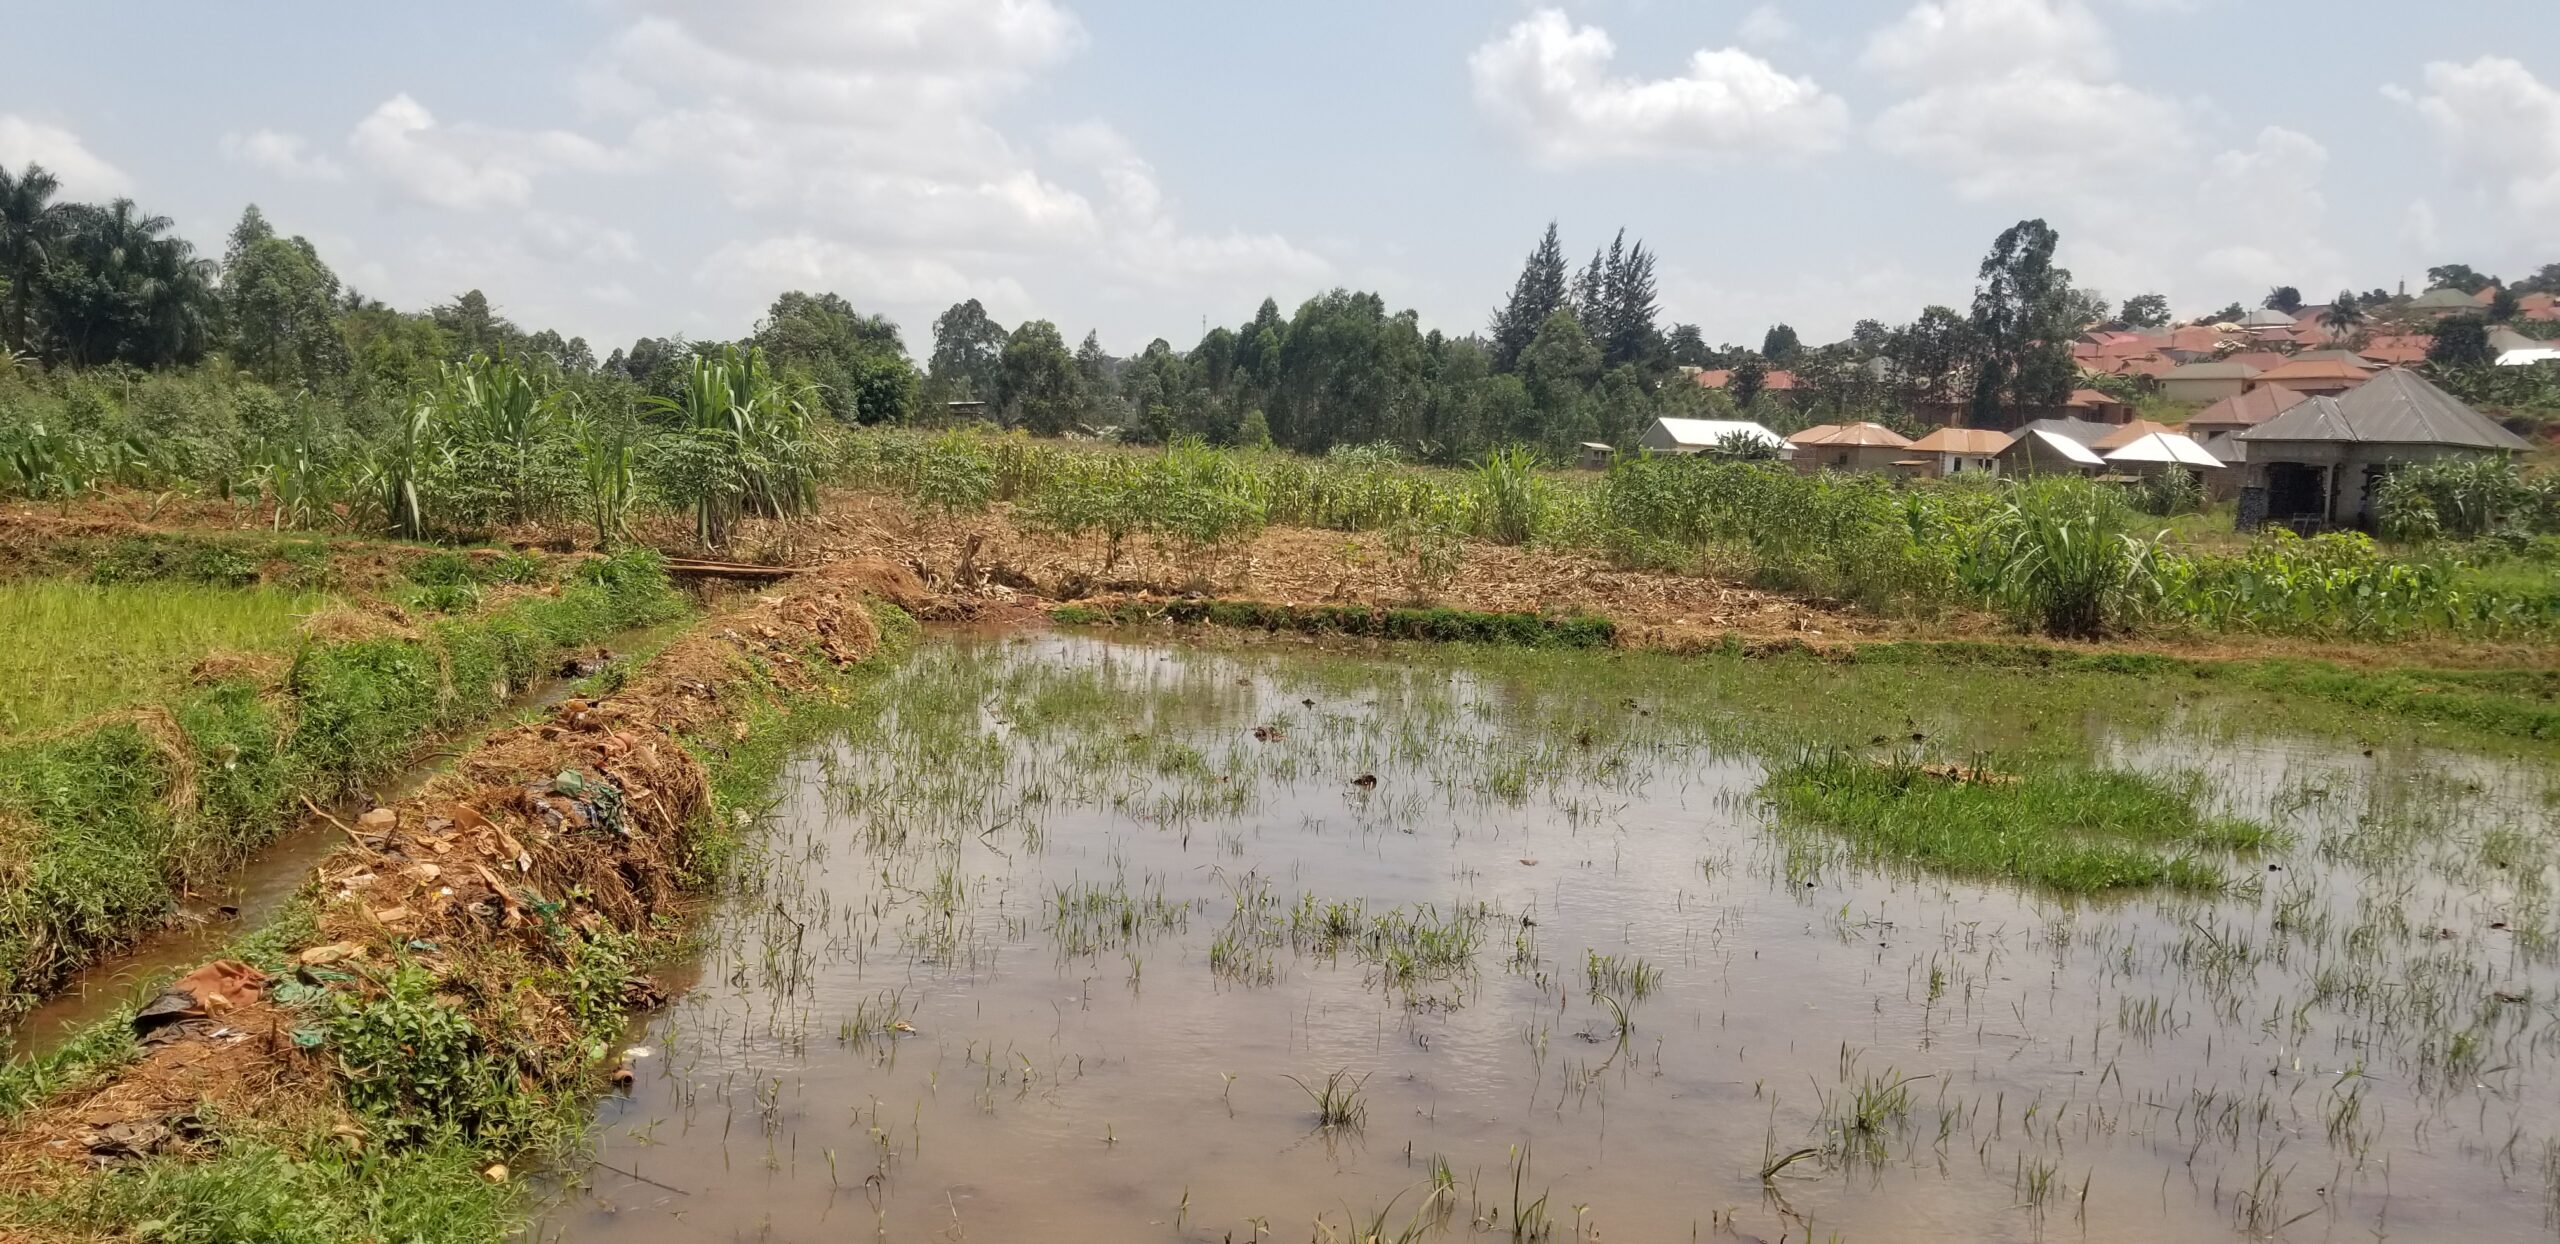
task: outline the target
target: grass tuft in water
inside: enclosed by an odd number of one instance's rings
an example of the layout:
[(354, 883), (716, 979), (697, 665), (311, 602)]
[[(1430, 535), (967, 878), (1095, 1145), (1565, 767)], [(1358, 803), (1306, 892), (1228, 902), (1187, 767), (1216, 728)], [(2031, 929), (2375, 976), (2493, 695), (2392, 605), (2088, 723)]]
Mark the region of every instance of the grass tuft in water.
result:
[(1839, 831), (1868, 852), (1959, 875), (2000, 878), (2082, 893), (2155, 886), (2214, 891), (2228, 884), (2223, 869), (2195, 852), (2252, 850), (2274, 845), (2276, 832), (2255, 822), (2205, 816), (2197, 811), (2194, 793), (2153, 776), (2119, 771), (2071, 768), (2036, 769), (2006, 781), (1961, 780), (1905, 761), (1879, 762), (1836, 749), (1807, 755), (1772, 772), (1761, 792), (1782, 815)]

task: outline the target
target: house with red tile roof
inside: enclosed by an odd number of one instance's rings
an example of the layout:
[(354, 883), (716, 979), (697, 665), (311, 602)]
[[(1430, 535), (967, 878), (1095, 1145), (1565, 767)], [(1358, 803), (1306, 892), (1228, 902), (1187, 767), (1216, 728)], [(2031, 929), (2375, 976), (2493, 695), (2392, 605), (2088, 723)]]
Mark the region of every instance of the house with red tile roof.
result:
[(2396, 335), (2377, 335), (2368, 339), (2365, 345), (2356, 352), (2362, 356), (2384, 366), (2403, 366), (2423, 362), (2434, 339), (2431, 334), (2400, 334)]
[(2250, 389), (2270, 388), (2288, 389), (2307, 395), (2334, 395), (2354, 388), (2368, 381), (2374, 373), (2361, 366), (2334, 359), (2294, 359), (2264, 371), (2250, 381)]
[[(1698, 385), (1703, 388), (1722, 390), (1729, 388), (1734, 374), (1731, 369), (1713, 369), (1694, 372), (1693, 377)], [(1797, 387), (1796, 377), (1790, 372), (1772, 368), (1765, 373), (1762, 387), (1765, 392), (1779, 392), (1790, 391)]]
[(2188, 419), (2183, 429), (2186, 434), (2200, 441), (2215, 435), (2236, 432), (2264, 422), (2306, 400), (2309, 395), (2287, 388), (2260, 387), (2239, 395), (2215, 402)]

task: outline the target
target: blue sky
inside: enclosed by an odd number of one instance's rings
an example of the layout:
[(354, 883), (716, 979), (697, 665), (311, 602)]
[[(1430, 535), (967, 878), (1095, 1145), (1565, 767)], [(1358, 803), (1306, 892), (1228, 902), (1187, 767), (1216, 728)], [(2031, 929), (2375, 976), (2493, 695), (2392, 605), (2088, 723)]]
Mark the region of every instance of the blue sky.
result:
[(2290, 282), (2310, 296), (2410, 281), (2448, 259), (2514, 275), (2560, 257), (2560, 18), (2544, 3), (2249, 5), (2182, 0), (1837, 0), (1792, 4), (1615, 0), (1543, 5), (1425, 0), (1177, 5), (1065, 0), (633, 0), (412, 6), (6, 3), (12, 71), (0, 80), (0, 162), (44, 161), (84, 196), (128, 193), (210, 249), (252, 200), (369, 294), (414, 308), (476, 285), (521, 323), (589, 336), (600, 352), (643, 333), (738, 336), (783, 288), (829, 289), (900, 320), (918, 354), (941, 307), (975, 295), (1004, 323), (1042, 316), (1123, 352), (1246, 318), (1266, 293), (1287, 307), (1334, 284), (1372, 289), (1451, 332), (1479, 328), (1548, 218), (1583, 255), (1623, 224), (1661, 256), (1665, 319), (1700, 322), (1711, 340), (1753, 341), (1775, 319), (1830, 340), (1862, 316), (1900, 322), (1931, 301), (1963, 305), (1979, 254), (2007, 223), (2041, 214), (2064, 233), (2064, 262), (2111, 299), (2156, 289), (2189, 315)]

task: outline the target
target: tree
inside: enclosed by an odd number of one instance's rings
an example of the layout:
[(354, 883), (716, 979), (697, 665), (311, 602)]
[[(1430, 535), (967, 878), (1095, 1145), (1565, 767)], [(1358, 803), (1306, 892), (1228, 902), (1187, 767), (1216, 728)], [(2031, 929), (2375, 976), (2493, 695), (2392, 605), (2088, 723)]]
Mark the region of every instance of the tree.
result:
[(1853, 324), (1848, 342), (1854, 353), (1863, 358), (1873, 358), (1884, 354), (1888, 351), (1892, 337), (1891, 330), (1879, 320), (1864, 317)]
[(2505, 323), (2513, 320), (2520, 312), (2519, 301), (2516, 294), (2509, 288), (2498, 287), (2487, 309), (2487, 319), (2493, 323)]
[(1899, 383), (1901, 403), (1907, 407), (1954, 407), (1963, 401), (1966, 372), (1979, 347), (1968, 319), (1951, 308), (1932, 305), (1912, 323), (1894, 331), (1887, 352), (1894, 364), (1894, 375)]
[(826, 413), (841, 421), (866, 424), (903, 423), (913, 415), (919, 380), (906, 356), (898, 327), (885, 317), (861, 313), (839, 294), (792, 291), (777, 297), (751, 339), (779, 370), (814, 384)]
[(1607, 249), (1594, 302), (1582, 314), (1583, 325), (1601, 351), (1604, 365), (1610, 367), (1652, 362), (1660, 351), (1655, 260), (1640, 241), (1628, 247), (1622, 228)]
[(997, 403), (1006, 422), (1041, 435), (1059, 435), (1068, 429), (1078, 413), (1079, 388), (1074, 363), (1055, 325), (1047, 320), (1030, 320), (1017, 327), (1004, 344), (998, 374)]
[(1679, 366), (1708, 367), (1710, 355), (1698, 326), (1684, 323), (1674, 325), (1665, 338), (1670, 363)]
[(430, 308), (429, 315), (447, 335), (458, 359), (481, 355), (495, 356), (513, 351), (521, 342), (523, 335), (516, 325), (497, 314), (484, 293), (476, 288), (460, 294), (453, 302)]
[(2474, 295), (2496, 283), (2495, 278), (2479, 273), (2467, 264), (2454, 263), (2428, 268), (2429, 288), (2452, 288), (2468, 295)]
[(2077, 334), (2069, 272), (2052, 264), (2059, 235), (2041, 219), (2024, 220), (2001, 233), (1981, 265), (1970, 325), (1977, 344), (1969, 418), (1978, 426), (2000, 426), (2008, 409), (2057, 405), (2068, 397), (2076, 371), (2070, 361), (2069, 340)]
[[(1495, 312), (1490, 328), (1497, 369), (1510, 371), (1551, 314), (1566, 304), (1566, 267), (1556, 223), (1551, 221), (1527, 260), (1506, 304)], [(1264, 307), (1276, 315), (1276, 307), (1266, 299)]]
[[(2098, 290), (2068, 287), (2063, 294), (2063, 304), (2058, 316), (2058, 325), (2068, 336), (2075, 336), (2091, 327), (2109, 322), (2111, 306)], [(2065, 285), (2069, 275), (2065, 271)]]
[[(2533, 275), (2515, 283), (2513, 287), (2519, 295), (2542, 293), (2560, 295), (2560, 262), (2545, 264)], [(0, 177), (5, 177), (5, 172), (0, 172)]]
[(65, 210), (61, 235), (52, 249), (52, 261), (39, 281), (43, 327), (64, 360), (82, 366), (114, 361), (147, 367), (195, 361), (212, 342), (215, 316), (214, 263), (197, 257), (190, 242), (168, 235), (169, 218), (143, 213), (130, 199), (119, 199), (104, 207), (76, 203)]
[(49, 262), (51, 250), (67, 224), (66, 205), (51, 202), (60, 185), (57, 178), (32, 161), (15, 175), (0, 165), (0, 276), (7, 279), (7, 300), (0, 307), (0, 344), (20, 352), (32, 352), (33, 337), (30, 319), (41, 273)]
[(2127, 298), (2118, 311), (2118, 320), (2127, 330), (2145, 330), (2165, 327), (2170, 321), (2170, 308), (2165, 296), (2158, 293), (2146, 293)]
[(935, 344), (927, 367), (932, 380), (969, 399), (988, 400), (995, 397), (1002, 357), (1008, 337), (1001, 325), (991, 319), (979, 301), (973, 298), (949, 307), (933, 324)]
[(1410, 448), (1420, 443), (1428, 397), (1427, 350), (1413, 311), (1390, 313), (1379, 294), (1336, 289), (1302, 304), (1287, 328), (1278, 373), (1265, 408), (1276, 444), (1304, 452), (1324, 452), (1334, 445), (1387, 442)]
[(2461, 315), (2448, 318), (2438, 323), (2426, 357), (2430, 363), (2454, 368), (2490, 365), (2495, 360), (2487, 339), (2487, 324), (2480, 316)]
[(338, 322), (339, 281), (304, 237), (279, 238), (255, 205), (250, 205), (231, 234), (222, 267), (221, 302), (228, 354), (237, 364), (271, 384), (313, 386), (347, 371), (348, 355)]
[(2351, 290), (2342, 290), (2336, 296), (2327, 310), (2322, 313), (2320, 322), (2333, 339), (2344, 339), (2352, 335), (2367, 317), (2359, 297)]
[(2201, 318), (2198, 322), (2207, 324), (2233, 322), (2245, 318), (2248, 310), (2236, 301), (2219, 310)]
[(1785, 323), (1778, 323), (1767, 330), (1760, 354), (1768, 363), (1783, 367), (1793, 362), (1803, 349), (1797, 331)]
[(2297, 314), (2303, 306), (2302, 296), (2296, 287), (2285, 285), (2272, 288), (2262, 301), (2262, 308), (2276, 310), (2288, 314)]
[(1765, 389), (1769, 369), (1766, 361), (1758, 356), (1747, 356), (1733, 368), (1726, 390), (1737, 407), (1747, 410)]

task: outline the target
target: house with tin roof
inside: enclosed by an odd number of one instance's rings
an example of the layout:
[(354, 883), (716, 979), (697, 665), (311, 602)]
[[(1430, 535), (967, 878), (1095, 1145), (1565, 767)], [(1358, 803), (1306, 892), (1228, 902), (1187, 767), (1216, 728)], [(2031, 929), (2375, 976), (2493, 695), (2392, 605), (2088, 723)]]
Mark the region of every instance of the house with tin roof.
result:
[(2272, 521), (2307, 530), (2335, 526), (2372, 527), (2374, 492), (2391, 471), (2407, 465), (2453, 459), (2508, 458), (2531, 447), (2525, 440), (2406, 368), (2391, 368), (2341, 395), (2311, 395), (2286, 411), (2230, 437), (2243, 473), (2236, 524), (2245, 531)]

